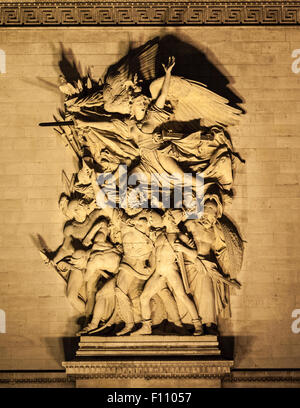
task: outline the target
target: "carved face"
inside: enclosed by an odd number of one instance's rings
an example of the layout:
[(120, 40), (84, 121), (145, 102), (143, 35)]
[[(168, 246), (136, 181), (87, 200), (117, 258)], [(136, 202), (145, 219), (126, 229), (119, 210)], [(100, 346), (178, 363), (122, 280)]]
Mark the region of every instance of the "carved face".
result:
[(145, 116), (146, 111), (148, 107), (149, 103), (148, 99), (143, 96), (138, 96), (134, 101), (132, 105), (132, 113), (138, 121), (141, 121)]
[(145, 232), (147, 230), (148, 226), (148, 220), (146, 218), (142, 217), (143, 218), (139, 218), (135, 223), (137, 228), (142, 231)]
[(85, 184), (89, 184), (91, 179), (92, 170), (83, 159), (82, 165), (82, 169), (78, 172), (78, 179), (80, 183)]
[(117, 163), (107, 161), (109, 160), (103, 159), (101, 161), (101, 165), (104, 171), (107, 172), (113, 173), (118, 167), (120, 165)]
[(140, 207), (131, 207), (127, 206), (125, 210), (128, 215), (131, 216), (135, 215), (142, 211), (142, 208)]
[(212, 146), (210, 142), (206, 140), (204, 142), (202, 139), (199, 143), (198, 148), (198, 153), (199, 157), (204, 158), (206, 158), (212, 154), (212, 152), (215, 148), (216, 147)]
[(106, 220), (102, 220), (100, 223), (100, 226), (99, 231), (100, 231), (106, 236), (108, 235), (109, 229), (108, 222)]
[(75, 221), (80, 222), (84, 222), (87, 216), (87, 212), (85, 207), (80, 201), (76, 200), (73, 200), (69, 203), (68, 208), (68, 213), (70, 218), (75, 219)]
[(216, 203), (212, 201), (209, 201), (204, 204), (204, 213), (200, 220), (201, 223), (205, 228), (209, 228), (214, 225), (217, 219), (217, 205)]

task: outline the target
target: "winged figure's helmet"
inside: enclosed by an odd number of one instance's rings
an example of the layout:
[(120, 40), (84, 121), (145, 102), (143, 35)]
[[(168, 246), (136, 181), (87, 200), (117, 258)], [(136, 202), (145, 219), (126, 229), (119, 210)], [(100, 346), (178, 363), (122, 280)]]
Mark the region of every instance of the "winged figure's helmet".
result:
[(208, 194), (210, 195), (205, 195), (204, 200), (204, 212), (201, 218), (202, 223), (214, 224), (217, 220), (217, 219), (221, 217), (223, 212), (223, 207), (219, 197), (215, 194)]

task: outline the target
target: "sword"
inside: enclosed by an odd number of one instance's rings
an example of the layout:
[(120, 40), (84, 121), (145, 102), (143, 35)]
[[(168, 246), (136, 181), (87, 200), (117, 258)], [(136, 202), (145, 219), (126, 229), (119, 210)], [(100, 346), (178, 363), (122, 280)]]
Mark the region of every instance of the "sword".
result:
[(182, 252), (177, 252), (176, 254), (179, 268), (181, 273), (181, 276), (183, 281), (185, 292), (188, 294), (192, 293), (191, 292), (188, 281), (187, 276), (184, 260)]
[(184, 260), (183, 254), (184, 253), (175, 251), (166, 233), (166, 237), (168, 241), (176, 256), (178, 265), (182, 279), (184, 287), (186, 294), (190, 294), (191, 292), (187, 276)]
[(185, 133), (182, 133), (170, 131), (163, 129), (162, 132), (163, 141), (175, 140), (179, 140), (183, 138), (184, 134)]
[(65, 126), (69, 126), (74, 125), (74, 121), (72, 120), (68, 120), (70, 121), (65, 121), (49, 122), (45, 122), (39, 123), (39, 126), (44, 127), (48, 127)]

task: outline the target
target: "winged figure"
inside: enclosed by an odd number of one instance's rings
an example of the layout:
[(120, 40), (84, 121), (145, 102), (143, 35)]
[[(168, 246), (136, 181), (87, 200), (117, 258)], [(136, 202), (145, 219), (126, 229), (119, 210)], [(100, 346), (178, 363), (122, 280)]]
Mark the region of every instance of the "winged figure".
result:
[[(135, 334), (151, 334), (155, 324), (166, 318), (181, 330), (187, 322), (194, 328), (194, 334), (217, 334), (218, 317), (230, 315), (230, 288), (240, 288), (237, 278), (242, 266), (244, 243), (233, 221), (223, 211), (232, 195), (232, 188), (239, 155), (234, 149), (229, 133), (230, 127), (238, 124), (243, 110), (230, 105), (230, 101), (207, 88), (205, 84), (172, 74), (176, 61), (172, 56), (163, 64), (158, 63), (160, 39), (156, 38), (133, 50), (118, 62), (110, 67), (102, 79), (94, 80), (90, 73), (70, 83), (62, 76), (59, 88), (65, 95), (64, 109), (61, 113), (63, 122), (57, 121), (46, 125), (54, 125), (74, 154), (78, 164), (78, 172), (69, 178), (64, 171), (62, 178), (65, 190), (59, 201), (60, 209), (68, 220), (63, 229), (63, 244), (53, 253), (42, 249), (41, 255), (44, 261), (54, 266), (67, 282), (67, 295), (72, 305), (87, 318), (80, 334), (101, 332), (121, 322), (126, 326), (113, 334), (124, 335), (134, 331), (138, 322), (143, 325)], [(112, 174), (120, 187), (121, 180), (119, 170), (121, 165), (127, 165), (126, 181), (130, 191), (125, 209), (120, 206), (120, 198), (116, 208), (99, 209), (97, 194), (106, 182), (99, 186), (99, 175)], [(197, 198), (198, 175), (205, 179), (201, 199), (204, 210), (191, 220), (188, 204), (184, 201), (179, 209), (175, 200), (176, 186), (183, 189), (187, 172), (190, 176), (191, 198)], [(162, 198), (165, 185), (171, 186), (174, 200), (169, 213)], [(156, 203), (150, 211), (143, 209), (133, 192), (138, 191), (145, 202)], [(159, 195), (154, 194), (153, 185), (157, 186)], [(130, 182), (139, 186), (130, 190)], [(165, 220), (154, 223), (155, 219)]]

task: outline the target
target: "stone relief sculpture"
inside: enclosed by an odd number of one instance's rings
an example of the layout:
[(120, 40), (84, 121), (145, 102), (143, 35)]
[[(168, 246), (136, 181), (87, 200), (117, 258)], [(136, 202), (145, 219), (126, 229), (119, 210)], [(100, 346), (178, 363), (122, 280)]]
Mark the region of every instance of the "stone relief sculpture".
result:
[[(65, 280), (67, 297), (80, 316), (84, 316), (84, 322), (77, 334), (152, 335), (157, 330), (195, 335), (218, 334), (218, 318), (230, 316), (230, 288), (239, 288), (240, 284), (236, 279), (241, 268), (243, 255), (243, 242), (236, 226), (224, 213), (231, 200), (235, 166), (240, 157), (234, 150), (229, 134), (229, 127), (237, 125), (242, 110), (229, 105), (228, 101), (199, 82), (172, 74), (177, 61), (172, 55), (162, 64), (163, 76), (158, 76), (157, 61), (159, 39), (154, 39), (131, 52), (108, 70), (103, 80), (96, 80), (88, 74), (77, 81), (68, 82), (62, 75), (59, 89), (66, 96), (61, 120), (40, 125), (54, 126), (70, 147), (78, 162), (78, 172), (70, 178), (63, 172), (65, 190), (59, 199), (59, 207), (66, 218), (62, 244), (53, 252), (44, 246), (40, 252), (44, 261), (53, 266)], [(196, 190), (201, 179), (201, 189)]]

